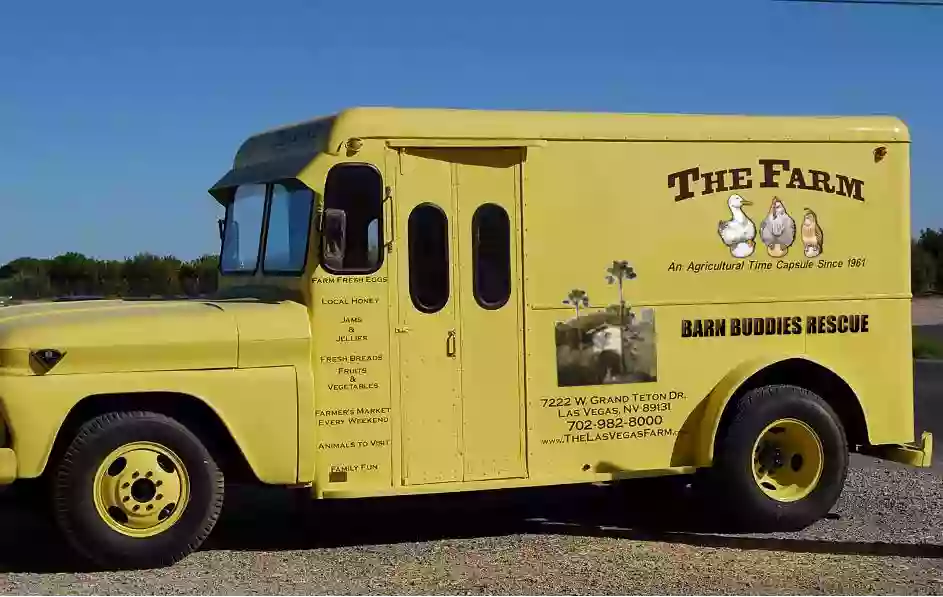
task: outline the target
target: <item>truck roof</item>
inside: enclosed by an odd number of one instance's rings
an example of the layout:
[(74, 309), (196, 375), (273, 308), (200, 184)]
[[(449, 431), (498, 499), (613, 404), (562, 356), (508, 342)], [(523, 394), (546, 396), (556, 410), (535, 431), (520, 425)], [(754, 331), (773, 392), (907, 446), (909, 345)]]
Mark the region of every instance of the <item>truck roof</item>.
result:
[(236, 152), (232, 169), (209, 190), (220, 201), (222, 189), (256, 180), (271, 180), (279, 176), (293, 176), (302, 170), (319, 151), (338, 152), (349, 138), (374, 138), (422, 143), (426, 139), (489, 142), (497, 144), (555, 141), (597, 141), (830, 142), (910, 143), (907, 125), (895, 116), (802, 116), (714, 114), (579, 112), (531, 110), (494, 110), (443, 108), (353, 107), (333, 114), (259, 132), (248, 137)]
[(350, 137), (373, 138), (425, 138), (571, 140), (694, 141), (815, 141), (910, 142), (909, 130), (901, 119), (891, 116), (815, 116), (672, 114), (507, 110), (487, 110), (427, 108), (356, 107), (335, 114), (329, 147)]

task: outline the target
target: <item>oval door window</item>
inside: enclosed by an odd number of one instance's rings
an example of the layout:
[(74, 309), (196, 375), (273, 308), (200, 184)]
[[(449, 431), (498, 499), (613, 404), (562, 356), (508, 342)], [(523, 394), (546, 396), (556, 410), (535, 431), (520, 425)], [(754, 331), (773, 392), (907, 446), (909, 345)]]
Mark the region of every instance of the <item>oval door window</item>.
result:
[(487, 202), (477, 208), (472, 218), (473, 260), (473, 286), (475, 299), (483, 309), (498, 309), (508, 301), (511, 291), (511, 234), (509, 216), (502, 206)]
[(450, 279), (448, 229), (447, 217), (441, 208), (432, 204), (423, 204), (414, 208), (409, 215), (407, 233), (408, 240), (409, 286), (411, 299), (417, 310), (426, 313), (433, 313), (442, 309), (448, 302), (450, 291)]

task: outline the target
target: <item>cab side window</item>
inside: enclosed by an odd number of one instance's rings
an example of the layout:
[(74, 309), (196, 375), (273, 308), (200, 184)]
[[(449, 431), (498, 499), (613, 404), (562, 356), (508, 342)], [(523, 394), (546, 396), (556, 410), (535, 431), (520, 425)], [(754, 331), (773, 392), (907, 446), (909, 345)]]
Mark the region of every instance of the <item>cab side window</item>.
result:
[(321, 240), (321, 264), (331, 274), (368, 274), (377, 271), (382, 264), (383, 252), (382, 224), (383, 210), (383, 185), (381, 175), (375, 167), (365, 164), (343, 163), (334, 166), (329, 172), (325, 183), (323, 224)]

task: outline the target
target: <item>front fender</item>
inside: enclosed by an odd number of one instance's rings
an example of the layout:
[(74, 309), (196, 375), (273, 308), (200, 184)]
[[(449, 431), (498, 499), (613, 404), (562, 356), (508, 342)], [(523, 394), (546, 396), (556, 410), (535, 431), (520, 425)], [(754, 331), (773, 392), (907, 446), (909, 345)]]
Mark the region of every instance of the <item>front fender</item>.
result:
[(132, 409), (135, 393), (170, 393), (186, 395), (201, 401), (214, 412), (228, 431), (256, 476), (264, 483), (289, 484), (297, 481), (298, 423), (297, 373), (293, 366), (246, 369), (229, 369), (159, 372), (111, 373), (79, 375), (0, 377), (0, 401), (16, 454), (18, 478), (33, 478), (41, 475), (45, 468), (60, 429), (68, 414), (86, 397), (104, 394), (127, 395)]

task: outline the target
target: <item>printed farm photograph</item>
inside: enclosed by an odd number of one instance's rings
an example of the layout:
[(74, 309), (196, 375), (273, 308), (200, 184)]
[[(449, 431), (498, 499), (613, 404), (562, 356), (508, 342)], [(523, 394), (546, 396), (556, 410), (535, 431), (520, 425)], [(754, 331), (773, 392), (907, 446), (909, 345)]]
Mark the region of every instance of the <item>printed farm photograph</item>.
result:
[(562, 387), (657, 382), (656, 343), (654, 310), (650, 308), (633, 309), (624, 301), (624, 283), (636, 278), (636, 272), (624, 261), (614, 261), (606, 276), (610, 284), (618, 284), (619, 301), (600, 310), (589, 310), (590, 298), (583, 289), (573, 289), (562, 302), (575, 310), (572, 318), (556, 323), (555, 336), (558, 386)]

